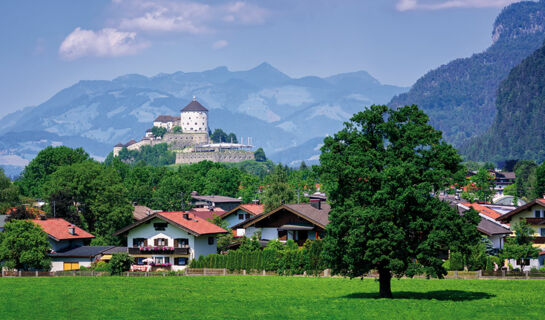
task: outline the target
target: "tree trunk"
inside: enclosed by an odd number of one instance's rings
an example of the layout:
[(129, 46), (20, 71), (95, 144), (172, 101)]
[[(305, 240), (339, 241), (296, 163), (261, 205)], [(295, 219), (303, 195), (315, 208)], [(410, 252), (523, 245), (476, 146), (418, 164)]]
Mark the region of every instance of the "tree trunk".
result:
[(390, 270), (388, 269), (379, 269), (379, 280), (380, 290), (379, 292), (380, 298), (393, 298), (391, 290), (391, 280), (392, 276)]

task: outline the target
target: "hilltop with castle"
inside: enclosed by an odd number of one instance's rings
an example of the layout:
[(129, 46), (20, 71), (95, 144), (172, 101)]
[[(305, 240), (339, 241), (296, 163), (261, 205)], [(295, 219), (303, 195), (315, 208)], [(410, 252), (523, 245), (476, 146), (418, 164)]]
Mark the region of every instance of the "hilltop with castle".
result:
[(208, 110), (203, 106), (193, 97), (192, 101), (182, 109), (180, 117), (165, 115), (161, 115), (156, 118), (153, 123), (153, 127), (163, 128), (167, 131), (162, 137), (155, 136), (152, 129), (147, 130), (144, 138), (139, 142), (132, 140), (125, 144), (119, 143), (113, 149), (113, 156), (117, 157), (123, 148), (130, 150), (139, 150), (144, 146), (152, 146), (166, 142), (170, 150), (176, 153), (176, 164), (190, 164), (206, 160), (216, 162), (238, 162), (254, 159), (254, 153), (251, 152), (252, 146), (238, 143), (224, 142), (211, 143), (209, 134), (208, 119)]

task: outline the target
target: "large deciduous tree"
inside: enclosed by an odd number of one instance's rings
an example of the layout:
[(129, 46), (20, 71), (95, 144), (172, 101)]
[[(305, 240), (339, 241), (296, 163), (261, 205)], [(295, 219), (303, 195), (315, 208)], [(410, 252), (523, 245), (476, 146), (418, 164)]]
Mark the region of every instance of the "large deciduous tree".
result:
[(478, 243), (480, 237), (476, 229), (479, 217), (472, 209), (462, 216), (432, 194), (450, 185), (461, 172), (460, 157), (455, 149), (442, 140), (441, 133), (428, 124), (428, 116), (415, 106), (406, 106), (394, 111), (386, 106), (372, 106), (365, 111), (355, 114), (342, 130), (331, 137), (325, 138), (320, 159), (322, 172), (322, 179), (332, 207), (329, 218), (324, 245), (324, 255), (334, 273), (355, 277), (363, 276), (372, 269), (379, 271), (380, 297), (391, 298), (391, 278), (419, 274), (440, 278), (446, 274), (440, 254), (448, 249), (459, 250)]
[(295, 194), (292, 188), (288, 183), (288, 175), (287, 170), (280, 164), (275, 167), (270, 175), (266, 179), (267, 187), (266, 185), (265, 190), (262, 196), (262, 201), (266, 212), (272, 211), (283, 204), (289, 203), (295, 200)]
[(25, 270), (39, 269), (40, 270), (49, 270), (51, 263), (47, 253), (50, 246), (47, 240), (47, 234), (41, 228), (30, 221), (20, 220), (13, 220), (6, 224), (4, 232), (0, 234), (0, 261), (3, 261), (4, 266), (10, 269)]
[(49, 146), (38, 153), (38, 154), (25, 168), (20, 179), (17, 183), (25, 196), (38, 197), (43, 196), (42, 187), (45, 182), (47, 177), (56, 171), (60, 167), (82, 162), (89, 159), (89, 155), (81, 148), (73, 149), (65, 146), (53, 147)]

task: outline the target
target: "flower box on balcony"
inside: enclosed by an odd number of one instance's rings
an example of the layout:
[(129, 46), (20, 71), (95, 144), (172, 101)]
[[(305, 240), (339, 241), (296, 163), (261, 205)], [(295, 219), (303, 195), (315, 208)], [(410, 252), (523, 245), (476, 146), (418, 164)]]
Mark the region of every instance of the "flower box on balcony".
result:
[(145, 252), (165, 252), (174, 251), (174, 249), (173, 247), (165, 246), (146, 246), (144, 247), (140, 247), (140, 251)]

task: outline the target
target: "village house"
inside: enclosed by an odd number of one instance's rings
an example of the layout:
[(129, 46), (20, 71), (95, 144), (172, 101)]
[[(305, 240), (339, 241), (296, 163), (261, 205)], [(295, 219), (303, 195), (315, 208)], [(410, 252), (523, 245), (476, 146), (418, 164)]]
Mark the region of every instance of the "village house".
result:
[(211, 195), (200, 195), (195, 191), (191, 193), (191, 201), (193, 206), (197, 208), (206, 208), (210, 209), (215, 208), (220, 208), (225, 211), (229, 211), (240, 205), (243, 201), (241, 199), (233, 198), (225, 196)]
[[(528, 225), (534, 230), (534, 246), (540, 250), (540, 254), (538, 259), (530, 259), (530, 265), (526, 268), (539, 268), (545, 266), (545, 199), (536, 199), (528, 203), (513, 210), (508, 213), (497, 218), (498, 221), (505, 224), (509, 223), (511, 227), (515, 224), (525, 220)], [(516, 266), (516, 261), (512, 260), (511, 263)]]
[(35, 219), (29, 220), (39, 226), (47, 233), (52, 252), (62, 252), (71, 249), (83, 246), (92, 240), (95, 236), (69, 222), (61, 218), (49, 218), (47, 219)]
[(472, 208), (478, 212), (481, 219), (477, 227), (478, 231), (489, 239), (494, 250), (498, 252), (502, 249), (505, 242), (505, 238), (512, 233), (508, 226), (500, 223), (496, 219), (502, 215), (502, 214), (484, 205), (476, 203), (468, 203), (466, 202), (458, 204), (460, 211), (464, 212)]
[(264, 212), (264, 205), (260, 204), (242, 204), (220, 216), (223, 221), (227, 222), (227, 227), (230, 228), (240, 223)]
[(236, 231), (236, 235), (250, 237), (256, 232), (260, 232), (260, 240), (268, 241), (273, 240), (287, 241), (288, 239), (292, 239), (301, 247), (307, 239), (312, 240), (321, 239), (324, 237), (326, 225), (330, 223), (328, 216), (331, 209), (329, 204), (323, 201), (315, 200), (309, 203), (293, 204), (285, 204), (276, 209), (266, 213), (259, 214), (232, 227)]
[(49, 254), (52, 261), (52, 266), (51, 271), (63, 271), (78, 270), (82, 267), (91, 267), (92, 263), (99, 261), (109, 261), (113, 253), (122, 252), (127, 252), (127, 247), (103, 246), (82, 246), (62, 252), (53, 252)]
[(216, 235), (227, 233), (226, 230), (190, 212), (157, 212), (142, 219), (114, 233), (115, 236), (123, 235), (127, 237), (128, 252), (135, 260), (135, 265), (132, 270), (184, 270), (191, 260), (217, 252), (217, 246)]

